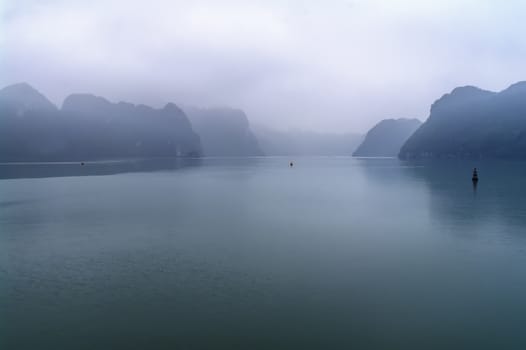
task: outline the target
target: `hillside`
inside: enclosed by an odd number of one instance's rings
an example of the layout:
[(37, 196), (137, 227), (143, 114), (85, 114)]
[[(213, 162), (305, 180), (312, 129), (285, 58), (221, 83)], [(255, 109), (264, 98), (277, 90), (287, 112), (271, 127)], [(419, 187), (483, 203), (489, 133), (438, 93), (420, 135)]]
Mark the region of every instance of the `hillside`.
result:
[(167, 104), (163, 109), (156, 109), (146, 106), (127, 103), (112, 103), (101, 97), (87, 94), (74, 94), (66, 98), (61, 109), (56, 108), (46, 97), (26, 83), (9, 86), (0, 91), (0, 161), (7, 162), (38, 161), (65, 161), (110, 159), (128, 157), (163, 157), (200, 155), (201, 149), (199, 138), (192, 128), (185, 114), (175, 104)]
[(520, 82), (498, 93), (483, 90), (476, 87), (469, 86), (456, 88), (450, 93), (443, 96), (432, 105), (429, 118), (407, 141), (401, 149), (399, 156), (403, 158), (520, 158), (526, 157), (526, 82)]
[(183, 107), (185, 112), (190, 120), (193, 128), (200, 136), (203, 149), (203, 155), (208, 156), (262, 156), (263, 152), (260, 147), (257, 139), (251, 129), (248, 118), (242, 110), (230, 108), (209, 108)]
[(389, 119), (383, 120), (377, 124), (370, 130), (368, 132), (364, 140), (353, 154), (353, 156), (362, 157), (396, 157), (405, 141), (409, 138), (414, 131), (420, 127), (421, 123), (418, 119)]

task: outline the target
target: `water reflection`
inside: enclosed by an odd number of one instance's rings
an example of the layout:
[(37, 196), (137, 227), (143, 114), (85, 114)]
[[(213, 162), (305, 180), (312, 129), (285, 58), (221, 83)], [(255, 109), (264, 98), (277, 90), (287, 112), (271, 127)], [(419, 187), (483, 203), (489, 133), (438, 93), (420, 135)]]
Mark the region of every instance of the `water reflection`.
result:
[[(433, 224), (445, 231), (459, 235), (476, 237), (481, 232), (509, 232), (522, 234), (526, 225), (526, 188), (523, 183), (526, 176), (526, 162), (510, 161), (484, 160), (471, 161), (466, 160), (402, 161), (395, 159), (358, 159), (359, 168), (364, 174), (365, 179), (373, 184), (374, 188), (381, 189), (385, 199), (394, 202), (388, 197), (397, 196), (398, 203), (411, 202), (413, 206), (423, 198), (426, 198), (429, 216)], [(478, 170), (479, 181), (472, 182), (473, 168)]]
[[(407, 163), (392, 159), (357, 160), (345, 158), (294, 159), (294, 168), (290, 170), (288, 158), (230, 159), (198, 159), (199, 168), (128, 176), (51, 178), (43, 180), (0, 181), (0, 300), (6, 301), (0, 323), (0, 342), (6, 342), (4, 348), (29, 349), (42, 348), (65, 349), (79, 348), (78, 338), (86, 343), (80, 348), (147, 348), (154, 341), (165, 349), (192, 348), (230, 349), (235, 348), (367, 348), (434, 349), (457, 348), (520, 348), (526, 341), (522, 327), (526, 313), (524, 271), (526, 256), (520, 243), (525, 221), (521, 203), (526, 190), (520, 186), (526, 170), (521, 164), (501, 164), (454, 162)], [(179, 169), (177, 163), (147, 163), (126, 166), (133, 171)], [(480, 179), (475, 196), (470, 173), (477, 165)], [(513, 244), (495, 244), (496, 239), (507, 240)]]
[(174, 170), (183, 168), (200, 166), (202, 163), (202, 159), (196, 158), (156, 158), (152, 159), (133, 159), (109, 161), (79, 162), (36, 163), (0, 163), (0, 179), (35, 178), (77, 176), (108, 175), (132, 172), (149, 172), (167, 170)]
[[(445, 161), (408, 162), (401, 168), (403, 173), (409, 176), (411, 181), (416, 179), (425, 183), (429, 192), (429, 209), (431, 217), (443, 227), (459, 226), (472, 229), (461, 231), (465, 234), (469, 232), (476, 233), (478, 227), (485, 225), (496, 225), (502, 221), (507, 226), (506, 231), (521, 232), (526, 222), (526, 208), (524, 200), (526, 196), (526, 188), (523, 184), (526, 173), (526, 163), (509, 161), (476, 161), (476, 165), (471, 161), (449, 160)], [(480, 181), (476, 182), (471, 181), (472, 169), (476, 166), (479, 171)], [(499, 229), (503, 229), (501, 224)]]
[(240, 168), (245, 168), (248, 166), (256, 166), (265, 158), (261, 157), (250, 157), (246, 158), (240, 157), (206, 157), (202, 158), (161, 158), (139, 159), (125, 159), (121, 160), (74, 162), (20, 163), (0, 163), (0, 179), (37, 178), (77, 176), (110, 175), (123, 173), (140, 172), (171, 171), (184, 168), (199, 167), (205, 165), (209, 167), (222, 167), (227, 169)]

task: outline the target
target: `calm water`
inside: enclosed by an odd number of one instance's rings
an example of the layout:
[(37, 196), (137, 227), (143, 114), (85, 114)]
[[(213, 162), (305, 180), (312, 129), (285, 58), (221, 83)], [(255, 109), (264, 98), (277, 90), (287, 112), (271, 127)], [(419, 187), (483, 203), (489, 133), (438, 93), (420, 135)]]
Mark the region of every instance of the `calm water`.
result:
[[(257, 158), (253, 159), (216, 159), (85, 164), (40, 164), (0, 165), (0, 348), (5, 349), (502, 349), (526, 349), (526, 163), (441, 162), (414, 164), (391, 159), (299, 158), (292, 169), (285, 158)], [(472, 166), (479, 166), (480, 183), (475, 191), (470, 180)]]

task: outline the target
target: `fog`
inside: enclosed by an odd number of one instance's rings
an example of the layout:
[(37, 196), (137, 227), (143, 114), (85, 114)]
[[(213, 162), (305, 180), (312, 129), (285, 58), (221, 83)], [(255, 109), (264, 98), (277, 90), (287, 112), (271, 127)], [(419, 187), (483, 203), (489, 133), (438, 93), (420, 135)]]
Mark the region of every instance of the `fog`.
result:
[(142, 1), (116, 0), (67, 1), (62, 0), (0, 0), (0, 86), (25, 81), (34, 86), (58, 105), (71, 92), (92, 92), (115, 101), (123, 100), (160, 107), (169, 102), (201, 106), (231, 106), (243, 109), (253, 122), (280, 129), (295, 129), (331, 132), (364, 132), (383, 118), (401, 117), (426, 119), (431, 103), (443, 94), (460, 85), (475, 85), (498, 92), (517, 80), (526, 80), (526, 25), (523, 20), (526, 7), (525, 1), (469, 0), (412, 1), (406, 0), (300, 1), (178, 1), (158, 0)]

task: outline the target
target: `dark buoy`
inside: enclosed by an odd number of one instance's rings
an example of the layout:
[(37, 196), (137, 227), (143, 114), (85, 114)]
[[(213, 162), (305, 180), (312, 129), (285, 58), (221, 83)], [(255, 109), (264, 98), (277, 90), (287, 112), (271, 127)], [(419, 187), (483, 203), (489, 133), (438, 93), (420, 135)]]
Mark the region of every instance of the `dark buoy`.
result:
[(292, 161), (289, 163), (290, 168), (291, 167), (295, 166), (294, 165)]
[(477, 183), (479, 180), (478, 175), (477, 168), (474, 168), (472, 177), (472, 181), (473, 183)]
[(83, 166), (86, 164), (83, 162), (81, 162), (80, 165)]

